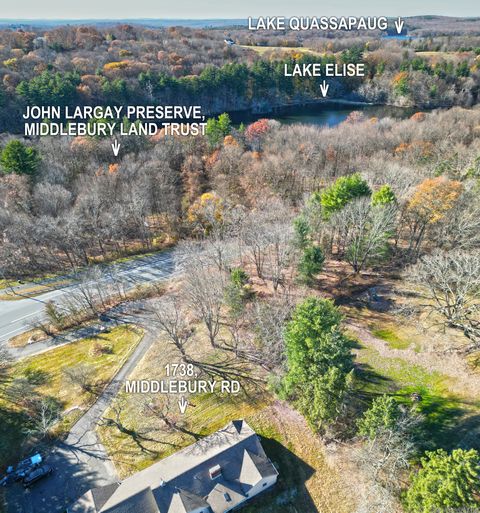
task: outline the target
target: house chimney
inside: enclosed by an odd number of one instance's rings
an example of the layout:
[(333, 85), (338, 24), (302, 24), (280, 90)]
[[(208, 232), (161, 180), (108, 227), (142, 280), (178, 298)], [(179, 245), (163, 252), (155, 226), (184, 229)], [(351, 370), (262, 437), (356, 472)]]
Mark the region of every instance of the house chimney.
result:
[(210, 477), (212, 480), (216, 479), (221, 476), (222, 472), (221, 466), (217, 464), (209, 469), (209, 473)]

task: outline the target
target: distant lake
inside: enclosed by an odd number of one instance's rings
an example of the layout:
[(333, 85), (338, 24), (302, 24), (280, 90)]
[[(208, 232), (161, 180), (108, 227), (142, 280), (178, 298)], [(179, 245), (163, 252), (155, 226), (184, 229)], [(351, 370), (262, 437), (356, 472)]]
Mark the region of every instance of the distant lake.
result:
[(397, 35), (393, 34), (395, 35), (388, 35), (382, 36), (382, 39), (399, 40), (409, 40), (414, 39), (414, 37), (409, 35)]
[(232, 121), (236, 124), (244, 123), (247, 124), (262, 118), (276, 119), (283, 124), (304, 124), (333, 127), (345, 121), (351, 112), (356, 111), (362, 112), (367, 118), (376, 117), (380, 118), (389, 117), (397, 119), (403, 119), (412, 115), (415, 111), (414, 109), (377, 105), (342, 103), (329, 102), (298, 106), (291, 106), (283, 108), (275, 113), (265, 114), (254, 114), (243, 112), (237, 112), (231, 113)]

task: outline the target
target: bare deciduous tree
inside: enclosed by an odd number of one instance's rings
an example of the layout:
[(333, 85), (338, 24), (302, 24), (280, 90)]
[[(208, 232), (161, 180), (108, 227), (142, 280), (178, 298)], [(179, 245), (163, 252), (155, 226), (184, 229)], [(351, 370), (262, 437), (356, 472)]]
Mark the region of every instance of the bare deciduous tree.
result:
[(359, 272), (369, 263), (385, 256), (388, 238), (392, 236), (396, 212), (395, 205), (373, 206), (369, 198), (362, 198), (348, 204), (339, 212), (332, 216), (331, 225), (335, 226), (338, 231), (338, 244), (355, 273)]
[(291, 314), (293, 307), (292, 297), (287, 293), (277, 295), (275, 299), (269, 302), (263, 301), (256, 301), (250, 313), (254, 339), (251, 345), (256, 348), (263, 365), (268, 369), (280, 369), (284, 363), (285, 357), (285, 348), (283, 335), (285, 323)]
[(27, 413), (29, 421), (23, 430), (25, 434), (44, 438), (50, 435), (51, 431), (57, 424), (61, 417), (61, 407), (57, 401), (49, 397), (44, 397), (33, 403)]
[(74, 366), (63, 368), (63, 375), (65, 380), (68, 384), (79, 388), (83, 392), (94, 392), (95, 376), (95, 370), (93, 366), (88, 364), (81, 364), (83, 363)]
[(110, 305), (126, 298), (127, 283), (114, 267), (103, 270), (97, 266), (95, 266), (78, 274), (78, 282), (70, 294), (64, 298), (59, 308), (62, 312), (64, 311), (71, 315), (76, 315), (84, 313), (95, 316), (108, 309)]
[(476, 350), (480, 345), (480, 254), (476, 251), (468, 252), (460, 250), (453, 250), (449, 252), (438, 252), (424, 257), (407, 271), (406, 276), (420, 286), (422, 296), (426, 301), (421, 306), (427, 310), (435, 323), (461, 330), (472, 343), (466, 350)]
[(443, 219), (442, 223), (436, 225), (431, 238), (438, 244), (440, 248), (447, 250), (453, 249), (472, 250), (480, 247), (480, 197), (477, 191), (472, 190), (463, 193), (459, 200), (450, 211), (448, 215)]
[(357, 461), (360, 466), (371, 479), (373, 483), (378, 483), (389, 490), (398, 491), (401, 484), (400, 477), (402, 472), (409, 468), (411, 459), (416, 452), (417, 447), (414, 436), (422, 420), (421, 416), (411, 410), (403, 410), (392, 428), (381, 429), (373, 439), (367, 439), (362, 445), (355, 455)]
[(276, 293), (279, 286), (284, 284), (286, 271), (295, 259), (296, 251), (294, 244), (294, 235), (292, 223), (288, 220), (285, 222), (279, 222), (270, 226), (267, 236), (265, 240), (266, 244), (265, 251), (265, 272), (267, 276), (272, 282), (273, 289)]
[(193, 259), (186, 263), (186, 282), (184, 291), (186, 302), (190, 309), (201, 321), (205, 326), (207, 330), (210, 343), (213, 347), (217, 347), (217, 339), (220, 330), (222, 317), (222, 308), (224, 303), (225, 291), (225, 283), (226, 279), (224, 273), (213, 268), (205, 266), (201, 259)]
[(366, 486), (361, 498), (360, 503), (354, 513), (403, 513), (403, 509), (394, 493), (380, 484), (375, 482), (369, 482)]
[(161, 332), (165, 334), (173, 345), (178, 349), (181, 354), (183, 359), (186, 357), (186, 346), (188, 342), (194, 334), (194, 329), (187, 320), (179, 298), (174, 296), (163, 298), (163, 299), (154, 309), (155, 321)]

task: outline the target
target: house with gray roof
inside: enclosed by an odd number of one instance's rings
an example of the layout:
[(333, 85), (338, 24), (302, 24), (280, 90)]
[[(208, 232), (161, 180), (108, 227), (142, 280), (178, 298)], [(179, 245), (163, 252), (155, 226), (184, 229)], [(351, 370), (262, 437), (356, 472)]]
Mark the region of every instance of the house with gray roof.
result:
[(121, 482), (90, 490), (82, 496), (68, 509), (68, 513), (224, 513), (238, 508), (247, 501), (275, 484), (278, 476), (278, 471), (266, 455), (258, 437), (251, 427), (243, 421), (234, 421), (215, 433), (139, 472)]

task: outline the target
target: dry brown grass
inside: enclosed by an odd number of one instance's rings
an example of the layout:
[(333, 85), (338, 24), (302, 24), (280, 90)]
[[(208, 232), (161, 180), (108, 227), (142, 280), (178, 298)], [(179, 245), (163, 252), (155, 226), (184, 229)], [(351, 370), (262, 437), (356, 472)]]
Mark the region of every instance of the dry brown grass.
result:
[(44, 340), (45, 340), (48, 336), (39, 329), (32, 329), (20, 334), (13, 337), (9, 339), (8, 344), (12, 347), (18, 348)]
[[(245, 508), (245, 513), (300, 513), (311, 513), (315, 512), (330, 513), (351, 513), (354, 509), (356, 498), (334, 465), (330, 465), (327, 460), (325, 447), (319, 437), (313, 434), (301, 415), (285, 403), (277, 401), (258, 412), (247, 420), (262, 438), (263, 445), (268, 455), (280, 470), (278, 490), (274, 491), (276, 498), (267, 497), (256, 505)], [(278, 506), (295, 490), (294, 500)]]
[[(190, 405), (184, 415), (180, 415), (177, 403), (181, 396), (171, 396), (171, 416), (186, 432), (168, 430), (159, 418), (146, 415), (142, 407), (142, 395), (121, 393), (114, 404), (123, 406), (121, 417), (123, 425), (141, 435), (140, 441), (144, 449), (140, 449), (132, 437), (121, 433), (114, 428), (102, 426), (98, 428), (101, 439), (115, 464), (120, 477), (124, 477), (150, 465), (156, 461), (195, 441), (195, 436), (204, 436), (218, 430), (231, 420), (248, 417), (271, 400), (262, 387), (250, 396), (241, 393), (235, 396), (215, 394), (205, 394), (188, 397)], [(165, 364), (180, 363), (179, 352), (163, 337), (159, 337), (158, 343), (154, 344), (129, 378), (131, 380), (166, 380)], [(186, 350), (193, 359), (214, 361), (215, 352), (209, 344), (206, 333), (198, 326), (195, 338)], [(109, 409), (104, 416), (110, 417), (113, 412)]]
[(264, 46), (242, 45), (237, 45), (241, 48), (252, 50), (262, 55), (268, 52), (277, 53), (289, 54), (296, 53), (306, 53), (318, 56), (324, 56), (325, 54), (308, 48), (302, 47), (292, 47), (270, 46)]

